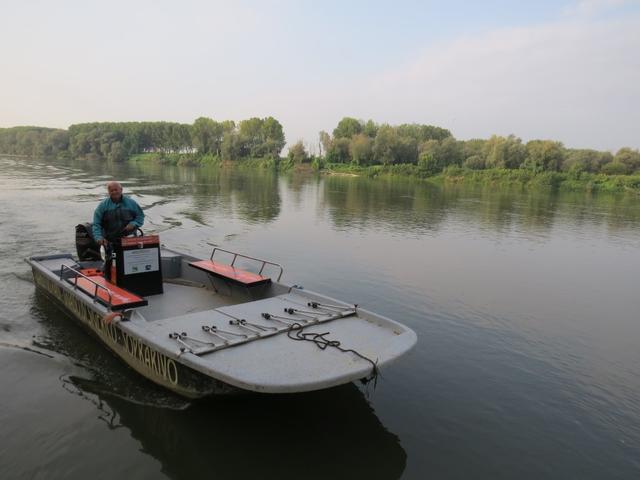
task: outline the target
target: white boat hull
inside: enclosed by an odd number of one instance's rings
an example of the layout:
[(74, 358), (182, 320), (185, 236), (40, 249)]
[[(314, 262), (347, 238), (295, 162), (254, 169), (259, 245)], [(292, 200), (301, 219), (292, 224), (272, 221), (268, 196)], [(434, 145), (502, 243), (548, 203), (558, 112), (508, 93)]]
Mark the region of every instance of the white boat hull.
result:
[[(242, 288), (188, 267), (195, 258), (163, 248), (161, 261), (179, 273), (164, 279), (164, 293), (147, 297), (148, 305), (124, 310), (124, 320), (109, 324), (105, 319), (111, 310), (75, 285), (61, 273), (62, 265), (79, 268), (83, 266), (69, 255), (33, 257), (27, 260), (32, 267), (36, 283), (129, 365), (147, 378), (179, 394), (192, 398), (215, 394), (248, 391), (268, 393), (304, 392), (328, 388), (375, 375), (378, 370), (407, 352), (416, 343), (416, 335), (412, 330), (392, 320), (325, 296), (276, 282), (251, 288)], [(311, 342), (312, 334), (326, 334)], [(307, 341), (296, 341), (303, 335)]]

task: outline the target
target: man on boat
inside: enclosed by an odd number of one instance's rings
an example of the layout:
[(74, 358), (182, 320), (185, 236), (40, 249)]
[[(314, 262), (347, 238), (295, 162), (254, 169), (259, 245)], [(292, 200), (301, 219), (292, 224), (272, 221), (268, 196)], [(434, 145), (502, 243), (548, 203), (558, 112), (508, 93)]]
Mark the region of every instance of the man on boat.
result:
[(93, 233), (96, 243), (105, 246), (116, 241), (120, 238), (130, 233), (144, 224), (144, 214), (142, 210), (135, 200), (122, 194), (123, 189), (120, 183), (116, 181), (110, 181), (107, 185), (109, 197), (101, 201), (94, 212), (93, 221)]

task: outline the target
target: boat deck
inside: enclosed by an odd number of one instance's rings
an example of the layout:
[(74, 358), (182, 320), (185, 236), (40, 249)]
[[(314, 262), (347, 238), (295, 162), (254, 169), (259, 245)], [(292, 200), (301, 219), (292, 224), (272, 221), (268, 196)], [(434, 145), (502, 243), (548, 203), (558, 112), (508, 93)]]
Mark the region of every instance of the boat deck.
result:
[(213, 289), (198, 284), (188, 285), (179, 284), (174, 281), (163, 283), (164, 294), (156, 295), (145, 297), (149, 305), (135, 309), (145, 320), (154, 322), (160, 320), (181, 315), (204, 311), (221, 307), (231, 305), (237, 302), (233, 298), (216, 293)]

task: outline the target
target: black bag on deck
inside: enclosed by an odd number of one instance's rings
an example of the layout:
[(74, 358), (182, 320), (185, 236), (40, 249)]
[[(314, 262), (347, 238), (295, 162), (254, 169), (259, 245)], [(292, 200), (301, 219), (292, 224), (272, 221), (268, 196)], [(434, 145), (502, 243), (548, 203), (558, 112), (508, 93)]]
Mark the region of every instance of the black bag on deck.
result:
[(79, 224), (75, 227), (76, 235), (76, 246), (78, 258), (81, 261), (88, 261), (101, 260), (99, 245), (94, 241), (92, 230), (92, 223), (85, 223), (83, 224)]

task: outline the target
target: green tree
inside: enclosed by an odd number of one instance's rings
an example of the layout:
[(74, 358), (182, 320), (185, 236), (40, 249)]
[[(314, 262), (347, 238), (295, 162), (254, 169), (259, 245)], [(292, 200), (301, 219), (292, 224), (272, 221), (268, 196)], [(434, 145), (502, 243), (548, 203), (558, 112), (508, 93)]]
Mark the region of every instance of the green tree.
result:
[(472, 155), (467, 157), (463, 163), (463, 167), (474, 170), (481, 170), (485, 168), (485, 159), (480, 155)]
[(463, 154), (464, 144), (451, 136), (448, 136), (439, 141), (439, 147), (438, 151), (442, 159), (444, 166), (454, 165), (459, 166), (462, 164), (464, 159)]
[(441, 141), (447, 138), (452, 136), (451, 132), (447, 129), (435, 126), (429, 125), (420, 125), (420, 141), (424, 141), (432, 139)]
[(359, 165), (370, 165), (373, 161), (373, 140), (367, 135), (363, 133), (352, 136), (349, 145), (349, 153), (352, 162)]
[(625, 147), (619, 150), (616, 154), (614, 158), (614, 162), (618, 162), (626, 166), (629, 173), (636, 172), (640, 169), (640, 151)]
[(622, 163), (614, 160), (613, 162), (605, 164), (601, 169), (601, 172), (608, 175), (625, 175), (631, 172), (628, 165)]
[(113, 161), (118, 162), (123, 161), (127, 159), (127, 155), (125, 151), (121, 142), (119, 141), (113, 141), (109, 146), (109, 150), (106, 156), (107, 159)]
[(56, 155), (60, 153), (68, 150), (69, 144), (69, 136), (67, 131), (61, 130), (55, 130), (48, 133), (46, 141), (51, 147), (51, 154)]
[(70, 149), (72, 157), (82, 157), (90, 152), (90, 145), (87, 134), (83, 132), (79, 132), (76, 134), (71, 134), (70, 141)]
[(395, 163), (417, 164), (418, 160), (418, 141), (411, 137), (399, 137), (398, 142), (396, 146), (395, 159)]
[(493, 135), (485, 144), (485, 152), (484, 156), (486, 160), (486, 165), (491, 168), (509, 168), (514, 169), (520, 167), (526, 158), (527, 152), (526, 148), (522, 143), (521, 139), (511, 135), (504, 137)]
[(225, 134), (232, 133), (236, 131), (236, 125), (234, 121), (232, 120), (225, 120), (221, 122), (223, 130), (223, 134)]
[(350, 140), (346, 138), (334, 138), (331, 143), (330, 147), (325, 156), (327, 161), (331, 163), (349, 163), (351, 159), (350, 158), (349, 150)]
[(578, 172), (583, 171), (593, 173), (599, 172), (603, 166), (613, 161), (613, 155), (609, 152), (600, 152), (595, 150), (585, 149), (570, 149), (566, 150), (564, 159), (561, 167), (562, 171), (567, 171)]
[(564, 160), (564, 149), (562, 143), (548, 140), (531, 140), (526, 145), (526, 150), (527, 154), (523, 167), (538, 171), (540, 170), (547, 171), (559, 171)]
[(262, 129), (263, 124), (263, 120), (257, 117), (253, 117), (249, 119), (240, 121), (238, 128), (239, 139), (241, 152), (241, 157), (250, 157), (257, 158), (262, 156), (262, 146), (264, 141)]
[(418, 163), (420, 167), (432, 174), (439, 173), (448, 166), (453, 165), (460, 166), (463, 162), (463, 143), (456, 140), (452, 137), (446, 137), (441, 141), (433, 139), (428, 140), (421, 145), (420, 150), (420, 154)]
[[(190, 125), (174, 123), (170, 125), (170, 134), (169, 143), (171, 151), (176, 152), (182, 152), (192, 148), (191, 127)], [(212, 149), (217, 154), (219, 153), (222, 128), (216, 121), (216, 124), (219, 128), (219, 134), (217, 138), (217, 143), (214, 144)]]
[(288, 158), (291, 163), (298, 164), (310, 162), (310, 158), (304, 145), (302, 141), (299, 141), (293, 145), (289, 149), (288, 154)]
[(471, 139), (466, 141), (462, 141), (462, 155), (464, 159), (466, 159), (472, 156), (477, 156), (481, 157), (484, 162), (484, 157), (486, 140), (482, 139)]
[(372, 139), (375, 139), (376, 135), (377, 135), (378, 127), (373, 121), (374, 120), (369, 120), (364, 124), (363, 129), (363, 133)]
[(363, 127), (362, 123), (358, 120), (354, 118), (348, 117), (344, 117), (338, 124), (336, 128), (334, 129), (333, 134), (334, 139), (341, 138), (345, 138), (349, 139), (363, 131)]
[(268, 117), (264, 119), (262, 126), (262, 131), (263, 145), (261, 151), (261, 156), (269, 156), (275, 158), (279, 157), (280, 153), (284, 147), (286, 142), (283, 127), (274, 117)]
[(220, 154), (222, 142), (223, 130), (223, 125), (207, 117), (200, 117), (195, 120), (191, 130), (191, 137), (193, 145), (199, 153), (204, 154), (212, 153), (216, 154)]
[(399, 138), (396, 129), (386, 124), (379, 127), (374, 143), (373, 152), (375, 162), (383, 164), (395, 164), (397, 151), (398, 150)]

